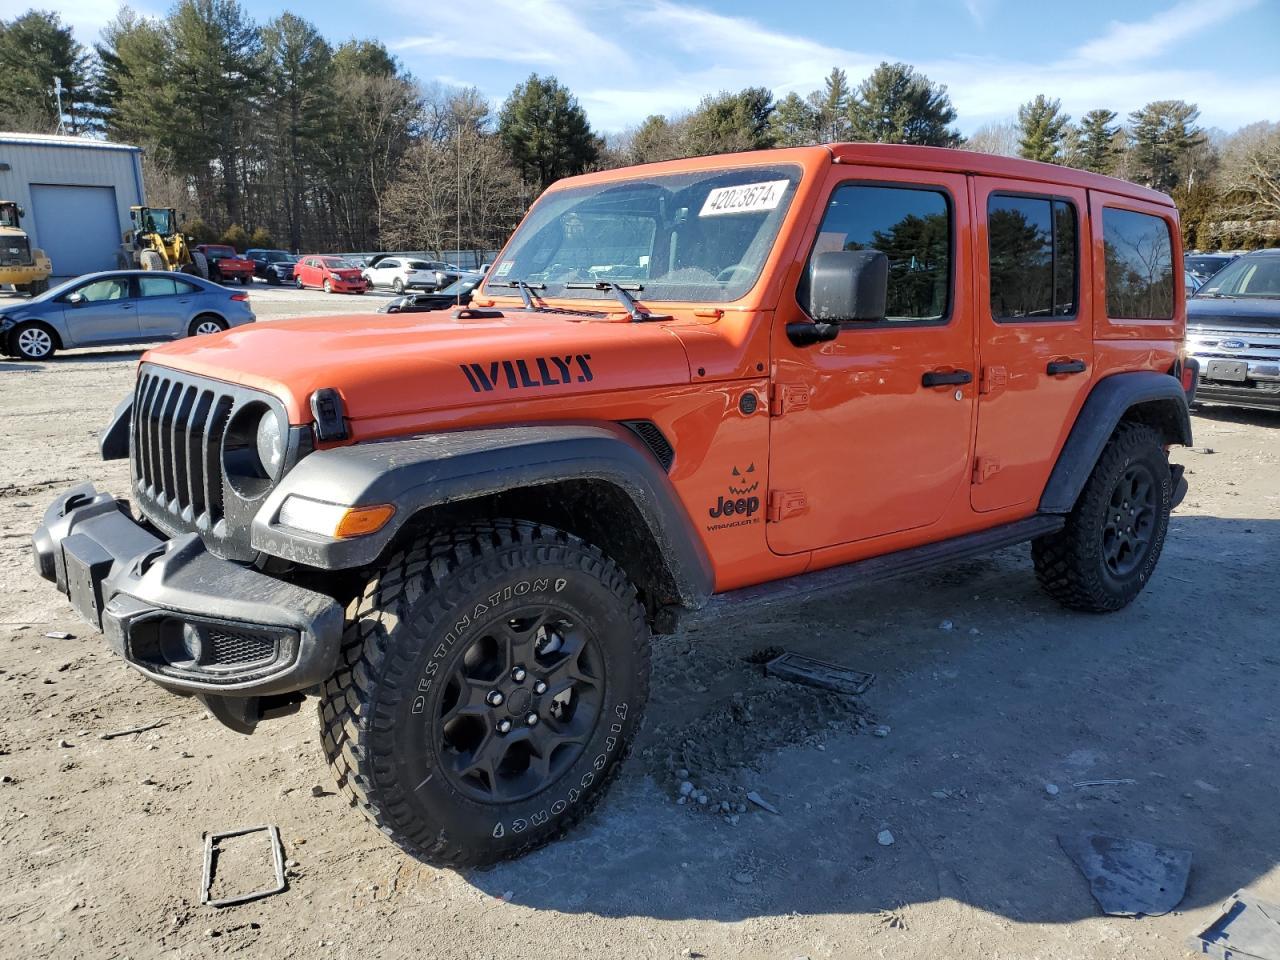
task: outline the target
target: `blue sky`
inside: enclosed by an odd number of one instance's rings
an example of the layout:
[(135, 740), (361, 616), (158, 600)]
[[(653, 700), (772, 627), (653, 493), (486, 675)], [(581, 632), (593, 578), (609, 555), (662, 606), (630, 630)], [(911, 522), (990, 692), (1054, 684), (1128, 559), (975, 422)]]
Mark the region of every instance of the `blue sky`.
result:
[[(1124, 114), (1152, 99), (1182, 99), (1200, 104), (1204, 125), (1229, 130), (1256, 120), (1280, 120), (1280, 0), (841, 0), (759, 0), (676, 2), (669, 0), (454, 0), (430, 5), (414, 0), (309, 0), (305, 4), (241, 0), (254, 17), (264, 20), (287, 8), (312, 20), (332, 42), (358, 35), (379, 37), (423, 81), (476, 86), (497, 105), (530, 72), (555, 75), (577, 95), (597, 130), (611, 133), (634, 125), (649, 114), (690, 110), (705, 93), (765, 84), (780, 98), (792, 90), (803, 94), (817, 87), (834, 64), (844, 68), (854, 83), (882, 60), (906, 60), (949, 88), (963, 133), (1013, 116), (1018, 104), (1042, 92), (1059, 98), (1074, 117), (1100, 105)], [(66, 0), (51, 3), (87, 42), (114, 11), (100, 0)], [(165, 0), (140, 0), (134, 9), (161, 13)]]

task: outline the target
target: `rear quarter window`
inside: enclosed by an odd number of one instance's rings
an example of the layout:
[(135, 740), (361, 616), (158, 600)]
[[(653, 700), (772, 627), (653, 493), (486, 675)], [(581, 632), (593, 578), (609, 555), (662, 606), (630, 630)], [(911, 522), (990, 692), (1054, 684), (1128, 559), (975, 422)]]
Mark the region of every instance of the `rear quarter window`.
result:
[(1173, 317), (1175, 297), (1175, 274), (1172, 261), (1172, 242), (1167, 222), (1158, 216), (1104, 206), (1103, 217), (1107, 316), (1116, 319), (1169, 319)]

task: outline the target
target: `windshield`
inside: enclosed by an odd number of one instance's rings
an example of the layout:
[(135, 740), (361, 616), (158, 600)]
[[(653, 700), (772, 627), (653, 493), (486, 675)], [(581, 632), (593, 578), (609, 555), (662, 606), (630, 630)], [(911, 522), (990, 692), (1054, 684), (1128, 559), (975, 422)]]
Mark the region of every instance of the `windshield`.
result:
[(1231, 261), (1232, 257), (1221, 255), (1208, 255), (1206, 256), (1192, 256), (1184, 258), (1184, 264), (1187, 269), (1201, 278), (1208, 278), (1221, 269)]
[(344, 259), (333, 257), (322, 258), (322, 262), (324, 266), (333, 269), (352, 268), (353, 265)]
[(225, 258), (229, 257), (233, 258), (237, 256), (236, 250), (229, 246), (207, 245), (205, 249), (206, 254), (214, 257)]
[(1236, 260), (1209, 279), (1197, 293), (1195, 297), (1212, 299), (1216, 297), (1280, 299), (1280, 255), (1246, 256)]
[(746, 294), (757, 280), (795, 191), (801, 171), (791, 164), (644, 177), (561, 190), (544, 195), (521, 226), (484, 283), (488, 292), (504, 295), (515, 280), (533, 285), (540, 296), (614, 300), (614, 291), (581, 289), (582, 283), (621, 284), (643, 301), (732, 301)]
[(158, 233), (166, 236), (171, 234), (173, 230), (171, 211), (167, 209), (148, 208), (144, 211), (143, 218), (140, 228), (147, 233)]
[(437, 291), (437, 294), (441, 296), (456, 296), (463, 295), (471, 291), (479, 283), (481, 278), (465, 278), (457, 281)]
[(0, 204), (0, 227), (19, 227), (19, 222), (16, 204)]
[(268, 252), (265, 256), (266, 261), (270, 263), (292, 263), (297, 262), (298, 258), (290, 254), (278, 252)]

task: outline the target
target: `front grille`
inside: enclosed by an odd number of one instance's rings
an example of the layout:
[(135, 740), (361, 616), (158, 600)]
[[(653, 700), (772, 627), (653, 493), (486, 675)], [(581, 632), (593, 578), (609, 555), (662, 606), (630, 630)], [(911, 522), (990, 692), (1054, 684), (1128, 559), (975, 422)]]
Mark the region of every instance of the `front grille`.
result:
[(134, 400), (132, 457), (135, 482), (140, 495), (151, 505), (169, 514), (173, 521), (208, 531), (224, 516), (224, 490), (221, 466), (221, 442), (236, 399), (226, 385), (166, 370), (144, 370), (138, 381)]
[(275, 644), (272, 638), (262, 634), (236, 632), (216, 627), (210, 629), (208, 639), (211, 649), (207, 657), (211, 663), (219, 665), (239, 665), (252, 663), (272, 657), (275, 652)]
[(25, 237), (17, 237), (0, 235), (0, 266), (16, 266), (32, 264), (29, 239)]

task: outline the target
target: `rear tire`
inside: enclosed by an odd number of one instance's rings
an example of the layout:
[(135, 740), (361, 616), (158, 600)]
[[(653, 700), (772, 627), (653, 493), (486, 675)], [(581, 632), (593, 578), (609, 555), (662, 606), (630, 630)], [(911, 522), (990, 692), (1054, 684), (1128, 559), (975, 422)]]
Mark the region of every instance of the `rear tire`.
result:
[(1159, 558), (1165, 540), (1172, 500), (1173, 486), (1162, 434), (1148, 425), (1123, 421), (1110, 438), (1062, 531), (1032, 541), (1032, 555), (1037, 577), (1046, 592), (1068, 608), (1091, 612), (1109, 612), (1123, 608), (1135, 598), (1148, 581)]
[(29, 285), (29, 292), (32, 297), (38, 296), (44, 293), (49, 289), (50, 285), (48, 278), (34, 281)]
[(54, 356), (58, 345), (57, 336), (52, 329), (41, 323), (26, 323), (18, 326), (10, 332), (9, 348), (15, 356), (23, 360), (34, 362), (49, 360)]
[(227, 330), (229, 325), (219, 317), (207, 314), (196, 317), (189, 326), (189, 336), (209, 335)]
[(398, 295), (403, 294), (404, 286), (402, 279), (398, 277), (393, 280), (392, 287), (393, 292)]
[(478, 865), (515, 857), (558, 836), (584, 817), (606, 791), (639, 725), (649, 686), (649, 631), (634, 588), (619, 567), (595, 547), (552, 527), (519, 521), (493, 521), (414, 541), (390, 558), (350, 606), (340, 668), (325, 684), (319, 706), (322, 746), (341, 791), (400, 848), (432, 864), (457, 866)]
[(205, 279), (210, 279), (210, 267), (208, 259), (201, 251), (194, 250), (190, 251), (191, 261), (195, 268), (196, 274)]

